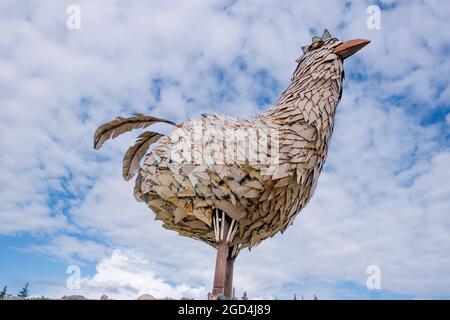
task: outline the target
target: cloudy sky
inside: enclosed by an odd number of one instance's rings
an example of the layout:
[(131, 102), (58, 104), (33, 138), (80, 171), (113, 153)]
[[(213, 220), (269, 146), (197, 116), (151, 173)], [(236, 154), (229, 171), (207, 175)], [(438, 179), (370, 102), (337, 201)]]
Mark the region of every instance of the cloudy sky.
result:
[[(32, 294), (58, 297), (74, 293), (97, 299), (103, 292), (113, 298), (134, 298), (143, 293), (163, 296), (204, 298), (212, 286), (215, 252), (208, 246), (163, 229), (150, 210), (132, 197), (133, 183), (121, 180), (121, 158), (137, 134), (126, 134), (105, 145), (99, 153), (92, 148), (92, 136), (97, 126), (117, 116), (140, 112), (180, 121), (212, 111), (247, 118), (268, 108), (288, 84), (302, 47), (327, 26), (338, 39), (367, 38), (373, 42), (345, 62), (346, 79), (328, 159), (312, 201), (284, 234), (271, 238), (252, 250), (241, 252), (235, 267), (236, 295), (246, 291), (251, 298), (291, 299), (295, 292), (298, 297), (330, 299), (367, 298), (409, 299), (450, 298), (450, 48), (450, 7), (447, 1), (283, 1), (81, 1), (2, 1), (0, 5), (0, 146), (0, 284), (14, 294), (28, 281)], [(67, 29), (67, 6), (76, 4), (81, 10), (81, 29)], [(367, 6), (375, 4), (381, 9), (381, 29), (367, 28)], [(367, 289), (368, 266), (377, 265), (381, 275), (380, 290)], [(81, 288), (70, 290), (70, 271), (80, 267)]]

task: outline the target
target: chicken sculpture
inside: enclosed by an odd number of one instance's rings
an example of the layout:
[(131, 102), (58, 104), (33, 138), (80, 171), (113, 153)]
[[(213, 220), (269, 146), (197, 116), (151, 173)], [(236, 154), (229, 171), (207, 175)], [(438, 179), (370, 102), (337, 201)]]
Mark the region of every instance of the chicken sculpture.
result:
[[(291, 83), (278, 100), (269, 110), (248, 120), (216, 114), (209, 114), (180, 123), (140, 114), (127, 118), (120, 117), (98, 128), (94, 137), (94, 148), (99, 149), (105, 141), (133, 129), (144, 128), (158, 122), (164, 122), (175, 126), (173, 131), (167, 135), (146, 131), (139, 136), (135, 144), (127, 151), (123, 160), (123, 178), (129, 181), (137, 172), (134, 193), (137, 200), (145, 202), (167, 229), (174, 230), (185, 236), (198, 239), (216, 248), (217, 252), (214, 286), (209, 298), (214, 299), (231, 297), (234, 260), (241, 249), (253, 247), (268, 237), (284, 230), (311, 198), (326, 157), (333, 129), (336, 107), (341, 97), (344, 75), (343, 60), (368, 44), (368, 40), (352, 40), (341, 43), (326, 30), (321, 37), (314, 37), (310, 45), (302, 48), (303, 53), (293, 74)], [(149, 146), (156, 142), (156, 146), (149, 151)], [(140, 162), (145, 155), (145, 159), (141, 167)]]

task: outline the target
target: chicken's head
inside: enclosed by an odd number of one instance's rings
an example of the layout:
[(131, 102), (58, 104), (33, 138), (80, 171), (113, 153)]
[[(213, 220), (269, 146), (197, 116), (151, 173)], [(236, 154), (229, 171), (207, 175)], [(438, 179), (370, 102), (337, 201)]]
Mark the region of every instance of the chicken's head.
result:
[[(314, 36), (310, 45), (302, 47), (303, 55), (299, 59), (295, 60), (300, 63), (306, 61), (314, 63), (316, 59), (330, 59), (334, 56), (331, 56), (326, 53), (335, 54), (343, 60), (354, 54), (365, 46), (371, 42), (369, 40), (359, 39), (350, 40), (345, 42), (341, 42), (337, 39), (331, 36), (330, 32), (326, 28), (323, 33), (322, 37)], [(313, 59), (308, 59), (311, 57)]]

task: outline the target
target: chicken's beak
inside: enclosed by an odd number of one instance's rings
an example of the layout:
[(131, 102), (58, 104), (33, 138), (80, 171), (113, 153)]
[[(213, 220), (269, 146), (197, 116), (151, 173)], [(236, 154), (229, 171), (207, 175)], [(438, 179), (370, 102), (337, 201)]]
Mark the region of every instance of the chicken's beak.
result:
[(352, 55), (361, 49), (365, 46), (371, 42), (369, 40), (359, 39), (353, 39), (355, 40), (350, 40), (342, 43), (337, 46), (333, 49), (333, 53), (337, 54), (339, 56), (343, 59), (345, 59)]

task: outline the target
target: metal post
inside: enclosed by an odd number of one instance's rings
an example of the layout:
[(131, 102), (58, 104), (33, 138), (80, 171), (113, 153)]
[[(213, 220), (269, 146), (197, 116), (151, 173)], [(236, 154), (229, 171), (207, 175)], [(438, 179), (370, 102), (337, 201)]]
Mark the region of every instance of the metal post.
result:
[(217, 244), (217, 253), (215, 271), (214, 279), (214, 283), (212, 293), (209, 298), (212, 299), (217, 299), (219, 296), (224, 295), (225, 281), (226, 272), (227, 266), (227, 260), (229, 252), (229, 243), (225, 240), (229, 230), (230, 224), (229, 220), (223, 211), (220, 218), (219, 229), (219, 238)]
[(233, 297), (233, 270), (234, 266), (235, 256), (232, 255), (233, 248), (231, 247), (230, 246), (226, 265), (225, 282), (224, 295), (230, 299), (234, 298)]

